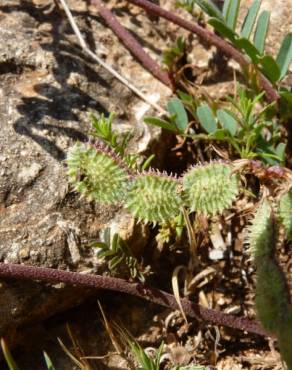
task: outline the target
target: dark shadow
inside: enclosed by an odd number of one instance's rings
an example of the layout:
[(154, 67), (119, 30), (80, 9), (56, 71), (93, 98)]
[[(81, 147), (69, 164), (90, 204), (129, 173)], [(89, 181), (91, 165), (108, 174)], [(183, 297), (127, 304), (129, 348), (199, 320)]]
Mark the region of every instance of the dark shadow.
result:
[[(22, 102), (17, 107), (21, 116), (13, 125), (15, 130), (18, 134), (27, 136), (36, 142), (47, 152), (57, 160), (62, 160), (66, 157), (64, 151), (51, 139), (61, 134), (75, 140), (87, 141), (87, 136), (83, 133), (85, 129), (68, 127), (66, 122), (79, 120), (76, 110), (85, 112), (91, 109), (107, 115), (110, 114), (101, 103), (84, 91), (76, 84), (68, 82), (70, 75), (75, 72), (86, 77), (86, 81), (96, 83), (96, 89), (110, 89), (110, 84), (97, 73), (90, 65), (92, 61), (89, 57), (85, 56), (79, 45), (73, 43), (67, 39), (73, 32), (66, 18), (53, 2), (40, 8), (28, 1), (21, 0), (21, 5), (0, 5), (0, 10), (4, 13), (12, 13), (18, 11), (25, 12), (39, 23), (50, 23), (52, 28), (49, 34), (51, 41), (40, 43), (42, 49), (53, 53), (55, 65), (52, 69), (54, 83), (45, 83), (33, 85), (33, 89), (38, 93), (38, 97), (21, 97)], [(90, 26), (90, 22), (86, 20), (86, 27), (81, 30), (91, 50), (96, 49)], [(11, 69), (10, 66), (2, 65), (1, 73), (21, 74), (21, 69), (17, 68)], [(74, 13), (79, 16), (84, 14), (87, 19), (88, 13)], [(40, 36), (45, 35), (45, 31), (40, 31)]]

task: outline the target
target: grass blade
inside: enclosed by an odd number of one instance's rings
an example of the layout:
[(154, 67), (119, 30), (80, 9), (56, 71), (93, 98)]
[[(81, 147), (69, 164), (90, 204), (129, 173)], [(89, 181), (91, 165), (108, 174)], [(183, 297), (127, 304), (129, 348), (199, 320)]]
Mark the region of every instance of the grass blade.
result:
[(262, 11), (258, 19), (254, 37), (254, 44), (260, 54), (263, 54), (265, 45), (265, 41), (267, 36), (269, 26), (270, 16), (270, 12), (268, 11)]
[(5, 359), (8, 366), (10, 370), (19, 370), (19, 368), (15, 362), (12, 356), (6, 343), (2, 337), (1, 339), (1, 345), (4, 356)]
[(260, 8), (261, 2), (261, 0), (254, 0), (250, 8), (249, 8), (241, 28), (241, 37), (249, 39), (256, 21), (256, 18), (258, 14)]
[(43, 352), (44, 357), (46, 365), (48, 370), (56, 370), (50, 358), (47, 354), (46, 352)]
[(285, 36), (276, 59), (278, 65), (280, 69), (280, 79), (284, 78), (288, 70), (289, 66), (292, 61), (292, 33), (290, 33)]

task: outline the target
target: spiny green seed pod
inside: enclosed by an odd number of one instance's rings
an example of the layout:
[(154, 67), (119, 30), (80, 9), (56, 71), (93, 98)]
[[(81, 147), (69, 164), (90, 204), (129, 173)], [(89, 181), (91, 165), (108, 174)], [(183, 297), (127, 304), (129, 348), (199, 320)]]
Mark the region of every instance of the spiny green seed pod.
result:
[(280, 198), (278, 212), (279, 218), (285, 229), (286, 235), (289, 240), (291, 240), (292, 238), (292, 191), (290, 190), (289, 192), (285, 194)]
[[(286, 326), (289, 312), (289, 297), (285, 277), (275, 260), (270, 256), (264, 256), (257, 264), (256, 293), (255, 304), (258, 317), (265, 329), (270, 332), (278, 335), (281, 331), (281, 328)], [(271, 239), (268, 243), (272, 245)], [(291, 336), (290, 343), (292, 338)]]
[(214, 215), (231, 206), (232, 203), (235, 199), (239, 191), (239, 183), (237, 174), (232, 174), (232, 167), (227, 164), (216, 162), (205, 165), (197, 166), (190, 169), (183, 177), (183, 185), (184, 197), (186, 204), (192, 212), (194, 211), (208, 215)]
[(286, 362), (289, 370), (292, 370), (292, 311), (287, 283), (283, 272), (279, 266), (274, 255), (277, 241), (277, 228), (273, 214), (272, 207), (266, 199), (260, 205), (252, 222), (249, 233), (249, 240), (252, 257), (257, 267), (256, 292), (255, 304), (258, 317), (263, 327), (269, 332), (277, 335), (280, 349), (283, 358)]
[(150, 171), (151, 172), (139, 174), (132, 183), (127, 194), (125, 202), (125, 206), (134, 217), (141, 221), (146, 222), (159, 223), (171, 220), (179, 214), (182, 203), (180, 196), (178, 193), (178, 181), (174, 178), (172, 178), (158, 172)]
[(109, 148), (102, 144), (82, 144), (78, 143), (69, 150), (67, 160), (69, 181), (74, 185), (74, 189), (91, 200), (95, 200), (101, 203), (108, 204), (112, 204), (121, 201), (127, 188), (129, 175), (117, 155)]
[(275, 236), (273, 235), (272, 210), (271, 206), (267, 200), (264, 200), (259, 206), (249, 228), (248, 241), (249, 246), (252, 259), (257, 264), (258, 262), (261, 263), (261, 258), (267, 255), (271, 255), (273, 251), (273, 246), (270, 242), (275, 239)]

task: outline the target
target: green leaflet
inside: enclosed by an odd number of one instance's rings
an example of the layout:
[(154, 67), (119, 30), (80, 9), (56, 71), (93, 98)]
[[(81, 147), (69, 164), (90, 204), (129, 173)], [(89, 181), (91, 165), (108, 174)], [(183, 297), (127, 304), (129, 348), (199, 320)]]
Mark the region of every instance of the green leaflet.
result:
[(181, 199), (178, 193), (178, 186), (179, 184), (177, 180), (159, 173), (153, 172), (138, 175), (131, 185), (127, 194), (125, 202), (125, 206), (132, 215), (145, 223), (150, 222), (154, 223), (154, 224), (171, 220), (179, 214), (182, 203)]
[(239, 183), (237, 175), (232, 174), (232, 167), (227, 164), (214, 162), (214, 163), (199, 166), (191, 168), (183, 177), (183, 184), (184, 200), (191, 211), (195, 211), (207, 215), (213, 215), (220, 212), (229, 207), (235, 199), (239, 191)]
[(119, 157), (106, 146), (100, 145), (93, 146), (88, 144), (79, 144), (74, 145), (69, 151), (67, 159), (69, 181), (74, 185), (74, 189), (91, 200), (95, 200), (105, 204), (110, 204), (118, 202), (122, 199), (126, 190), (129, 177), (127, 171), (120, 162)]
[(291, 240), (292, 238), (292, 191), (289, 191), (289, 192), (283, 195), (280, 199), (279, 204), (278, 213), (280, 220), (283, 225), (284, 226), (287, 238)]
[(241, 37), (244, 38), (249, 39), (250, 36), (252, 32), (256, 19), (261, 3), (261, 0), (254, 0), (250, 8), (249, 8), (243, 23), (241, 30)]
[(254, 46), (256, 47), (260, 54), (263, 54), (264, 52), (265, 43), (267, 36), (269, 26), (270, 16), (270, 12), (268, 11), (262, 11), (259, 16), (257, 23), (255, 32), (254, 37)]

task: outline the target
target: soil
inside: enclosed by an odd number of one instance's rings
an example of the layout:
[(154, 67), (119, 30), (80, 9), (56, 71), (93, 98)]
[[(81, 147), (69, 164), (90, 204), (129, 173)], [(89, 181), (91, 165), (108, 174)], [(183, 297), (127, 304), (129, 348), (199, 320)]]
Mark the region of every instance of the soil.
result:
[[(98, 115), (114, 112), (116, 116), (114, 127), (121, 132), (134, 129), (134, 136), (130, 143), (130, 151), (144, 155), (155, 154), (153, 166), (159, 169), (181, 174), (195, 159), (193, 146), (187, 144), (180, 149), (172, 150), (179, 144), (173, 136), (143, 123), (143, 116), (157, 114), (154, 110), (84, 54), (80, 48), (63, 11), (51, 0), (0, 0), (0, 107), (1, 121), (0, 144), (0, 261), (107, 274), (107, 266), (88, 245), (108, 227), (128, 241), (135, 255), (151, 266), (152, 275), (147, 278), (150, 285), (171, 291), (171, 275), (176, 266), (188, 263), (188, 255), (183, 247), (173, 244), (158, 248), (155, 239), (156, 229), (136, 223), (118, 207), (103, 207), (80, 198), (68, 185), (64, 160), (69, 147), (77, 140), (86, 141), (90, 132), (89, 111)], [(283, 369), (274, 340), (195, 320), (185, 323), (181, 314), (122, 294), (103, 292), (32, 282), (5, 281), (1, 282), (0, 309), (0, 333), (13, 349), (13, 355), (21, 370), (46, 369), (43, 358), (43, 350), (48, 353), (56, 369), (129, 369), (129, 364), (124, 357), (118, 354), (105, 327), (97, 300), (99, 301), (110, 324), (114, 327), (114, 322), (125, 328), (137, 339), (143, 348), (158, 348), (163, 340), (165, 364), (172, 362), (177, 365), (199, 364), (211, 369), (227, 370), (248, 369)], [(211, 258), (214, 248), (209, 241), (202, 241), (199, 252), (202, 270), (214, 269), (190, 296), (204, 306), (254, 319), (254, 271), (244, 247), (242, 228), (247, 219), (239, 220), (235, 211), (248, 205), (238, 202), (233, 211), (236, 216), (220, 221), (224, 228), (224, 252), (222, 258)], [(218, 99), (233, 91), (233, 72), (240, 73), (237, 65), (231, 61), (228, 68), (219, 69), (222, 56), (193, 36), (165, 20), (152, 16), (125, 1), (110, 0), (106, 2), (123, 25), (127, 27), (153, 58), (161, 63), (163, 51), (180, 36), (187, 38), (189, 46), (187, 63), (192, 64), (192, 78), (197, 82), (196, 89)], [(158, 81), (142, 67), (122, 45), (99, 16), (95, 7), (80, 0), (70, 0), (68, 3), (90, 48), (127, 78), (150, 99), (164, 108), (172, 94), (171, 90)], [(271, 11), (271, 30), (267, 44), (267, 50), (274, 53), (286, 33), (291, 32), (292, 16), (292, 0), (275, 2), (264, 0), (262, 7)], [(56, 341), (58, 337), (82, 364), (74, 363)], [(175, 1), (161, 0), (160, 5), (169, 10), (175, 9)], [(206, 160), (216, 157), (211, 147), (204, 152)], [(228, 235), (236, 231), (238, 238), (228, 244)], [(183, 9), (176, 11), (186, 18), (192, 19)], [(242, 12), (252, 1), (243, 1)], [(96, 359), (82, 360), (82, 356), (92, 356)], [(291, 81), (291, 72), (286, 81)]]

